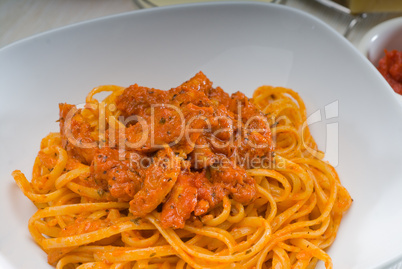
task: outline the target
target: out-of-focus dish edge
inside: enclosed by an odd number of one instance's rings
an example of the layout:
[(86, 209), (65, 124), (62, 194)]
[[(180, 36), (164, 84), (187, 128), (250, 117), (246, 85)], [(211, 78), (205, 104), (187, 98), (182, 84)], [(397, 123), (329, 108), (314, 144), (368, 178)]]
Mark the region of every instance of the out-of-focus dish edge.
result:
[[(391, 49), (398, 49), (393, 46), (388, 47), (391, 39), (396, 36), (402, 42), (402, 17), (398, 17), (381, 23), (377, 25), (368, 31), (363, 37), (358, 46), (358, 50), (376, 67), (377, 67), (379, 59), (384, 55), (383, 53), (384, 49), (393, 50)], [(395, 93), (395, 95), (401, 105), (402, 105), (402, 95)], [(400, 37), (396, 35), (399, 31), (401, 33)], [(402, 44), (401, 42), (401, 46), (399, 49), (402, 50)]]

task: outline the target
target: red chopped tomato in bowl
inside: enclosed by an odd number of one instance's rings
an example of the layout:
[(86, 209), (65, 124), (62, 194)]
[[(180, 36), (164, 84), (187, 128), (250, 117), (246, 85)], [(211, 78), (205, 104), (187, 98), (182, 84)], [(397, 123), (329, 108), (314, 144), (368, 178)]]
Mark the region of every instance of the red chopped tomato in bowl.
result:
[(395, 50), (389, 51), (385, 50), (385, 57), (381, 58), (377, 67), (379, 71), (384, 77), (393, 89), (397, 93), (402, 95), (402, 51)]

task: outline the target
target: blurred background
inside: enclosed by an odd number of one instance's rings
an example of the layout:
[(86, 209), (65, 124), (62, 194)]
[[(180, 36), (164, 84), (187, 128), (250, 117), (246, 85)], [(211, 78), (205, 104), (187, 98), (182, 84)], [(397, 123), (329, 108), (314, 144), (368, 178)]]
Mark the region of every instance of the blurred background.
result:
[[(83, 21), (124, 12), (128, 12), (145, 8), (157, 8), (163, 6), (188, 2), (198, 2), (194, 0), (73, 0), (0, 0), (0, 48), (19, 40), (45, 31)], [(289, 6), (306, 11), (326, 22), (338, 32), (343, 35), (351, 42), (357, 46), (367, 31), (383, 21), (402, 16), (402, 0), (267, 0), (262, 2), (271, 2)]]

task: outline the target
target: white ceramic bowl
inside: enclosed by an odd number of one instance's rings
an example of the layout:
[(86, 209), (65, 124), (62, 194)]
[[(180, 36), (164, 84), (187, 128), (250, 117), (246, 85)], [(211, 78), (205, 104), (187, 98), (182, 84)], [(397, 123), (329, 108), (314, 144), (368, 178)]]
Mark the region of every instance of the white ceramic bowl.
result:
[[(164, 89), (176, 86), (201, 70), (218, 86), (231, 93), (240, 90), (250, 97), (255, 88), (263, 84), (281, 85), (298, 91), (306, 103), (308, 115), (318, 115), (322, 120), (311, 123), (311, 130), (319, 146), (337, 169), (342, 183), (349, 191), (354, 200), (352, 207), (343, 219), (337, 238), (328, 251), (336, 269), (370, 269), (387, 268), (402, 259), (402, 165), (402, 108), (396, 100), (392, 90), (370, 62), (349, 42), (327, 25), (308, 14), (280, 5), (257, 3), (221, 3), (197, 4), (146, 9), (99, 19), (62, 28), (17, 42), (0, 50), (0, 217), (0, 268), (29, 268), (52, 269), (46, 262), (46, 255), (31, 239), (27, 226), (30, 216), (37, 210), (17, 187), (10, 174), (13, 169), (20, 169), (29, 176), (42, 138), (49, 132), (58, 130), (58, 103), (63, 102), (79, 104), (84, 101), (88, 91), (101, 84), (115, 84), (126, 86), (134, 83)], [(316, 268), (324, 268), (322, 263)]]
[(397, 17), (399, 18), (392, 19), (379, 24), (367, 32), (360, 42), (359, 47), (360, 51), (377, 67), (379, 61), (384, 55), (384, 50), (402, 50), (402, 17)]
[[(359, 45), (359, 49), (368, 59), (373, 65), (377, 67), (380, 59), (385, 56), (384, 50), (397, 50), (402, 51), (402, 17), (398, 17), (381, 23), (374, 27), (365, 34), (361, 41)], [(395, 96), (402, 105), (402, 95), (395, 93)]]

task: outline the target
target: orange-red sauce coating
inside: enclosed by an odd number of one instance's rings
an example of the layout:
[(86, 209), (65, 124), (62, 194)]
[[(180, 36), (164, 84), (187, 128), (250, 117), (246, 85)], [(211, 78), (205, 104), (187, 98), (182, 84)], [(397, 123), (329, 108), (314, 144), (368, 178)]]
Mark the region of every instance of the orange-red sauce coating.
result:
[[(127, 143), (134, 146), (125, 148), (122, 153), (120, 136), (113, 136), (106, 131), (106, 143), (102, 146), (96, 137), (90, 136), (94, 129), (81, 113), (83, 111), (70, 104), (60, 104), (60, 130), (63, 145), (70, 157), (90, 166), (90, 177), (74, 179), (81, 184), (97, 188), (101, 191), (110, 193), (111, 200), (130, 202), (130, 211), (135, 216), (141, 217), (156, 209), (161, 211), (161, 222), (164, 227), (179, 228), (184, 227), (185, 221), (192, 216), (200, 216), (220, 203), (226, 195), (241, 203), (247, 204), (255, 200), (257, 193), (255, 180), (246, 174), (246, 169), (258, 168), (259, 159), (269, 158), (273, 152), (273, 144), (268, 123), (262, 119), (266, 116), (243, 94), (238, 92), (230, 96), (219, 87), (214, 88), (209, 79), (201, 71), (192, 78), (179, 86), (166, 91), (134, 85), (129, 86), (116, 100), (116, 105), (123, 118), (125, 137)], [(67, 129), (65, 120), (72, 108), (76, 110), (71, 120), (71, 129)], [(154, 126), (145, 136), (143, 143), (138, 143), (144, 136), (144, 126)], [(81, 143), (95, 143), (95, 147), (79, 147)], [(79, 145), (70, 142), (68, 138), (69, 131)], [(197, 130), (189, 132), (188, 129)]]

